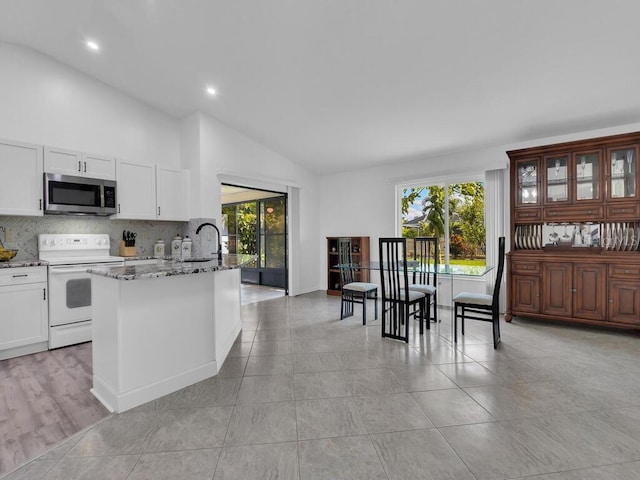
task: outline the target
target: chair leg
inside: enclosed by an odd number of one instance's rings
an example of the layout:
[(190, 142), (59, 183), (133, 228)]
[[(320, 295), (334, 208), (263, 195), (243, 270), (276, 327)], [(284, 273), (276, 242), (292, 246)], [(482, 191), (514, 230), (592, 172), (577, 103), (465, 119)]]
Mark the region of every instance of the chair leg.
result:
[(379, 319), (378, 318), (378, 293), (377, 288), (374, 293), (374, 304), (375, 316), (375, 320)]
[(382, 337), (383, 339), (386, 335), (385, 329), (386, 321), (386, 312), (384, 298), (382, 301), (382, 313), (381, 330)]
[(409, 304), (403, 304), (403, 308), (402, 317), (405, 321), (405, 333), (404, 338), (406, 343), (408, 343), (409, 333), (409, 316), (410, 308)]
[(435, 292), (433, 298), (433, 308), (434, 322), (437, 323), (438, 321), (438, 317), (437, 298), (437, 292)]
[(427, 296), (429, 297), (425, 297), (426, 311), (426, 318), (425, 320), (427, 329), (430, 330), (431, 316), (431, 296)]
[(454, 302), (454, 343), (457, 343), (457, 327), (458, 309), (458, 304)]
[(499, 314), (498, 314), (494, 312), (493, 317), (493, 331), (494, 349), (497, 349), (497, 347), (500, 341), (501, 341), (500, 337), (500, 333)]
[(368, 294), (366, 291), (363, 295), (362, 299), (363, 309), (363, 325), (366, 325), (366, 304), (368, 296)]
[(424, 335), (424, 327), (423, 323), (424, 319), (424, 299), (421, 299), (419, 303), (420, 316), (419, 317), (419, 331), (420, 335)]
[(465, 307), (463, 304), (461, 307), (461, 332), (464, 337), (465, 334)]

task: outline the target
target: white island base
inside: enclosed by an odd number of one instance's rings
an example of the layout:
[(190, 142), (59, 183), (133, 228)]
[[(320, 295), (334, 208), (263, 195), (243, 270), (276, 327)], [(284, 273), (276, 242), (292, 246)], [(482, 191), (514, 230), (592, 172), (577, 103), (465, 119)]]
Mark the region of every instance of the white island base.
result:
[(240, 306), (240, 268), (202, 273), (128, 280), (92, 275), (93, 331), (93, 393), (110, 411), (122, 412), (217, 374), (241, 329)]

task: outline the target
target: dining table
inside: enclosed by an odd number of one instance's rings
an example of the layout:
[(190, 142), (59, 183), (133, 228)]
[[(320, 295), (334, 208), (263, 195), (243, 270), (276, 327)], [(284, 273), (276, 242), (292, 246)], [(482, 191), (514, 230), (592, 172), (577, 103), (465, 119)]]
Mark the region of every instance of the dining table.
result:
[[(450, 280), (450, 295), (451, 303), (450, 310), (451, 338), (453, 338), (454, 321), (453, 320), (454, 310), (453, 306), (454, 288), (454, 283), (456, 279), (473, 278), (481, 278), (487, 275), (494, 267), (490, 265), (473, 265), (451, 264), (439, 264), (436, 272), (438, 276), (448, 276)], [(409, 283), (411, 283), (412, 275), (419, 272), (430, 273), (434, 272), (434, 265), (422, 263), (418, 260), (407, 260), (407, 272), (409, 276)], [(380, 271), (381, 266), (380, 262), (375, 260), (361, 263), (356, 262), (349, 264), (336, 264), (333, 268), (352, 268), (372, 271)], [(396, 263), (399, 268), (403, 268), (403, 261)], [(435, 305), (436, 309), (439, 306)]]

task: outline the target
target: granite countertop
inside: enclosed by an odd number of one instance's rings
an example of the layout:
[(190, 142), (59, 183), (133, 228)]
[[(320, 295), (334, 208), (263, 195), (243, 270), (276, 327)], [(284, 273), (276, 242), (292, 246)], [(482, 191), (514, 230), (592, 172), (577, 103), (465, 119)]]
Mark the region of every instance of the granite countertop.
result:
[(29, 260), (20, 260), (16, 261), (12, 260), (7, 262), (0, 262), (0, 269), (5, 268), (13, 268), (28, 267), (47, 266), (48, 262), (35, 259)]
[(205, 273), (224, 270), (236, 269), (254, 260), (257, 257), (250, 255), (223, 255), (222, 263), (220, 266), (216, 258), (198, 259), (194, 258), (189, 261), (169, 261), (171, 260), (160, 261), (156, 264), (112, 267), (103, 267), (91, 268), (87, 270), (89, 273), (119, 280), (135, 280), (149, 278), (155, 278), (171, 276)]
[(156, 257), (154, 256), (133, 256), (129, 257), (123, 257), (125, 262), (128, 261), (151, 260), (168, 261), (176, 260), (171, 256)]

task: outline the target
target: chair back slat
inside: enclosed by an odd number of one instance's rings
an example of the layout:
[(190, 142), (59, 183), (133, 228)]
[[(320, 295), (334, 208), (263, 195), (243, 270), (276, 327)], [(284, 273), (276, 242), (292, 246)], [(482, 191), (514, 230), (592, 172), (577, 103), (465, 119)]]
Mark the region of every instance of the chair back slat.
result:
[(414, 260), (418, 262), (418, 266), (413, 273), (413, 283), (417, 284), (437, 286), (437, 273), (439, 262), (438, 240), (437, 237), (416, 237), (414, 240)]
[(351, 248), (351, 238), (338, 238), (338, 247), (340, 271), (341, 287), (355, 281), (355, 274), (352, 261)]
[(406, 238), (380, 238), (379, 243), (379, 253), (380, 271), (382, 294), (383, 299), (408, 302), (408, 278), (406, 248)]
[(505, 258), (505, 237), (499, 237), (498, 248), (498, 268), (497, 266), (496, 276), (493, 293), (492, 304), (494, 308), (498, 308), (499, 302), (499, 298), (500, 290), (504, 268)]

